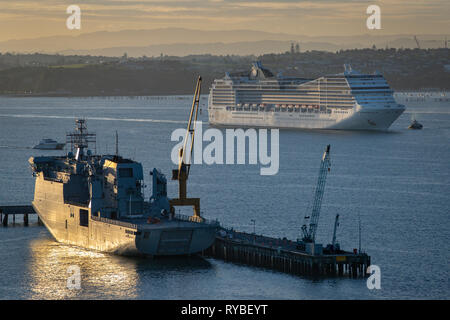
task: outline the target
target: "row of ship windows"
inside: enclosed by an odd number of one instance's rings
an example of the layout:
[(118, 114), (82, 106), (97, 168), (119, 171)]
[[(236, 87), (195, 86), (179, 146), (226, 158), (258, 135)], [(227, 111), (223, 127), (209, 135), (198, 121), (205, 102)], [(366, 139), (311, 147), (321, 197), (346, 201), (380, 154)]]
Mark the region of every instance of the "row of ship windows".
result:
[[(319, 103), (336, 104), (349, 104), (353, 105), (355, 100), (353, 99), (323, 99), (325, 98), (319, 99), (297, 99), (293, 100), (285, 99), (271, 99), (265, 98), (262, 102), (261, 99), (256, 99), (242, 98), (240, 99), (236, 99), (238, 101), (246, 101), (249, 105), (254, 104), (268, 103), (269, 104), (295, 104), (293, 105), (300, 104), (315, 104)], [(226, 98), (216, 98), (216, 97), (212, 99), (213, 104), (223, 103), (234, 104), (235, 99)], [(240, 104), (245, 105), (246, 103), (237, 103)], [(378, 99), (383, 101), (387, 99), (385, 99)]]
[(347, 81), (326, 81), (320, 80), (322, 81), (309, 81), (287, 82), (275, 82), (267, 83), (261, 82), (249, 83), (243, 82), (245, 83), (235, 83), (226, 85), (222, 84), (218, 84), (216, 83), (212, 85), (215, 87), (220, 87), (218, 86), (227, 87), (233, 86), (236, 87), (281, 87), (279, 86), (286, 87), (304, 85), (311, 85), (315, 86), (320, 85), (335, 85), (340, 86), (349, 84)]
[[(284, 85), (288, 84), (309, 83), (325, 82), (336, 83), (346, 83), (348, 79), (342, 78), (326, 78), (322, 77), (314, 80), (308, 79), (303, 79), (297, 78), (299, 79), (283, 80), (247, 80), (243, 82), (235, 81), (227, 82), (215, 80), (214, 85), (280, 85), (278, 84)], [(365, 79), (365, 81), (376, 81), (379, 79)], [(361, 81), (364, 79), (357, 79)]]
[[(325, 97), (342, 99), (349, 98), (353, 98), (353, 95), (348, 94), (344, 93), (324, 93), (316, 92), (308, 94), (302, 93), (301, 92), (297, 93), (272, 93), (250, 92), (238, 92), (236, 95), (228, 93), (218, 93), (214, 92), (212, 97), (228, 97), (228, 98), (237, 96), (238, 97), (243, 97), (263, 99), (274, 98), (290, 98), (299, 99), (304, 98), (308, 99), (315, 98), (327, 98)], [(367, 94), (367, 96), (371, 96), (380, 95), (378, 96), (387, 95), (391, 95), (387, 93), (385, 94)], [(362, 94), (360, 95), (357, 96), (362, 96)]]
[(349, 89), (349, 86), (347, 84), (337, 85), (329, 85), (310, 84), (306, 85), (284, 86), (241, 86), (225, 87), (221, 87), (215, 86), (212, 90), (220, 90), (224, 91), (239, 90), (246, 90), (244, 91), (253, 90), (268, 90), (266, 91), (274, 90), (278, 91), (283, 90), (287, 91), (290, 90), (296, 90), (294, 91), (303, 90), (312, 91), (321, 89), (324, 90), (336, 90)]
[(339, 113), (346, 114), (349, 112), (345, 110), (333, 110), (329, 108), (316, 106), (311, 106), (303, 108), (296, 108), (290, 107), (286, 108), (280, 107), (237, 107), (227, 106), (226, 109), (228, 111), (251, 111), (274, 112), (280, 112), (313, 113), (326, 113), (330, 114), (332, 113)]
[[(299, 104), (287, 102), (285, 103), (276, 103), (278, 104), (272, 103), (268, 104), (264, 103), (237, 103), (235, 107), (242, 108), (249, 108), (276, 107), (276, 105), (282, 108), (307, 108), (308, 105), (315, 105), (319, 103), (318, 101), (303, 101)], [(327, 101), (322, 101), (321, 104), (330, 107), (344, 107), (351, 108), (355, 105), (353, 101), (344, 102), (346, 101), (337, 101), (333, 102)], [(217, 101), (213, 100), (213, 105), (220, 105), (224, 106), (235, 105), (234, 101)], [(281, 101), (276, 101), (279, 102)], [(387, 101), (382, 101), (385, 102)]]
[(281, 108), (265, 109), (267, 108), (259, 109), (249, 109), (234, 107), (227, 107), (226, 111), (245, 111), (266, 112), (282, 112), (311, 113), (326, 113), (331, 114), (331, 109), (324, 110), (316, 109), (297, 109)]
[(287, 91), (285, 92), (294, 91), (299, 91), (303, 90), (308, 92), (312, 91), (329, 90), (327, 91), (335, 90), (342, 91), (343, 89), (348, 91), (349, 87), (348, 85), (336, 86), (331, 86), (325, 87), (327, 86), (309, 85), (301, 85), (297, 86), (282, 86), (270, 87), (256, 86), (248, 87), (236, 86), (232, 88), (236, 90), (246, 91), (250, 91), (254, 90), (259, 91)]
[(378, 90), (365, 90), (361, 91), (357, 90), (352, 91), (346, 90), (339, 90), (317, 91), (318, 90), (310, 91), (305, 91), (301, 90), (285, 92), (277, 91), (273, 92), (249, 91), (220, 91), (214, 90), (212, 93), (213, 96), (233, 96), (237, 95), (242, 96), (255, 96), (259, 97), (263, 96), (268, 97), (281, 97), (285, 96), (306, 97), (322, 97), (326, 96), (331, 97), (351, 97), (350, 93), (352, 93), (356, 96), (372, 96), (376, 95), (381, 96), (381, 95), (388, 96), (392, 95), (393, 91), (389, 89), (390, 90)]
[(245, 86), (249, 87), (260, 86), (268, 87), (275, 86), (287, 86), (310, 85), (345, 85), (349, 83), (354, 84), (376, 84), (381, 83), (386, 84), (386, 80), (384, 78), (376, 79), (353, 79), (349, 81), (345, 79), (332, 79), (322, 79), (317, 80), (313, 80), (285, 81), (276, 81), (266, 82), (262, 81), (248, 82), (220, 83), (216, 82), (212, 86)]
[[(300, 98), (304, 97), (308, 98), (315, 97), (331, 97), (346, 98), (356, 96), (392, 96), (393, 91), (389, 89), (390, 90), (358, 91), (321, 91), (312, 91), (308, 92), (304, 91), (280, 92), (281, 91), (273, 92), (260, 92), (256, 91), (254, 92), (236, 91), (238, 92), (232, 91), (225, 92), (217, 91), (213, 91), (212, 94), (213, 97), (219, 96), (224, 97), (231, 97), (238, 96), (242, 97), (246, 96), (251, 97), (293, 97)], [(351, 92), (354, 95), (350, 95)]]
[[(289, 96), (262, 96), (264, 97), (259, 96), (239, 95), (236, 100), (241, 101), (271, 101), (275, 103), (275, 101), (282, 101), (285, 103), (307, 103), (319, 101), (319, 100), (324, 101), (328, 100), (329, 101), (354, 101), (354, 98), (351, 96), (299, 96), (295, 97)], [(216, 97), (218, 98), (226, 99), (226, 97)]]
[[(229, 91), (215, 90), (211, 93), (214, 95), (235, 95), (233, 94), (242, 95), (253, 95), (262, 96), (260, 95), (269, 96), (287, 96), (285, 95), (292, 96), (320, 96), (318, 95), (324, 96), (326, 95), (333, 96), (333, 95), (338, 96), (349, 95), (351, 91), (349, 90), (329, 90), (325, 91), (315, 90), (300, 90), (282, 91), (278, 90), (274, 91), (242, 91), (244, 90)], [(374, 91), (364, 91), (360, 93), (374, 94)], [(385, 90), (380, 92), (381, 93), (386, 92), (390, 92)]]

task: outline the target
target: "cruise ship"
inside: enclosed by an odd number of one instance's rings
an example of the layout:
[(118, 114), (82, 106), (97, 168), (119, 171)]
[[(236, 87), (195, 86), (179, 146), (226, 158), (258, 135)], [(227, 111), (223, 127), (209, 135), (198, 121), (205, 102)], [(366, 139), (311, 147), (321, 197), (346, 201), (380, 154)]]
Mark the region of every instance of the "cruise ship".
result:
[(371, 74), (363, 74), (354, 70), (348, 65), (344, 65), (344, 73), (328, 75), (315, 79), (311, 79), (276, 76), (259, 62), (254, 62), (250, 71), (235, 73), (226, 73), (224, 78), (214, 80), (210, 90), (208, 105), (209, 124), (219, 126), (247, 127), (299, 128), (310, 129), (374, 130), (387, 130), (391, 125), (405, 110), (405, 106), (397, 103), (394, 98), (392, 90), (383, 76), (379, 73)]

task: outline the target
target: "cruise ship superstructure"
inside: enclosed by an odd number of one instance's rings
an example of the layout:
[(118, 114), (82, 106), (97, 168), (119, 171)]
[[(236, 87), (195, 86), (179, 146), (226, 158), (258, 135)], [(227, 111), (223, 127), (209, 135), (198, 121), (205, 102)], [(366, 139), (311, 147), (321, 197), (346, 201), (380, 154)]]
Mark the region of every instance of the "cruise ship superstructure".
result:
[(250, 72), (232, 73), (226, 73), (224, 78), (215, 80), (211, 86), (208, 105), (209, 121), (211, 125), (227, 126), (323, 129), (366, 130), (387, 130), (391, 125), (403, 112), (406, 108), (394, 101), (393, 92), (382, 74), (361, 74), (345, 64), (345, 72), (338, 74), (328, 75), (315, 79), (311, 79), (276, 76), (259, 62), (254, 62)]

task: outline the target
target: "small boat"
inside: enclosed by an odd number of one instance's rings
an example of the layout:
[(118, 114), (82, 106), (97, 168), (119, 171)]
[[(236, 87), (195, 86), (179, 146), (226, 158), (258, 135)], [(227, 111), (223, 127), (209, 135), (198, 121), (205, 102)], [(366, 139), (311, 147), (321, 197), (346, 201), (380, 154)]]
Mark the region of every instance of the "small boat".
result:
[(53, 139), (45, 138), (46, 139), (42, 139), (39, 143), (33, 147), (33, 149), (52, 150), (62, 150), (65, 145), (65, 143), (59, 143)]
[(409, 124), (408, 129), (414, 129), (419, 130), (423, 128), (423, 125), (418, 122), (418, 121), (414, 119), (410, 125)]

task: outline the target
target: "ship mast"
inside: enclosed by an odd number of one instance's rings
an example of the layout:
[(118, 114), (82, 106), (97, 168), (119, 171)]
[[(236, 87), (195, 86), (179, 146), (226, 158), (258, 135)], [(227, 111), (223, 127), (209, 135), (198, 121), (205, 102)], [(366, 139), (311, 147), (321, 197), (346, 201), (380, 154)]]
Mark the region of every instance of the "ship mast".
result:
[(81, 161), (84, 156), (84, 149), (87, 149), (89, 142), (96, 143), (96, 137), (95, 133), (88, 133), (86, 125), (86, 119), (75, 119), (76, 127), (74, 132), (66, 134), (66, 143), (70, 143), (71, 147), (71, 151), (76, 150), (76, 154), (75, 159)]

